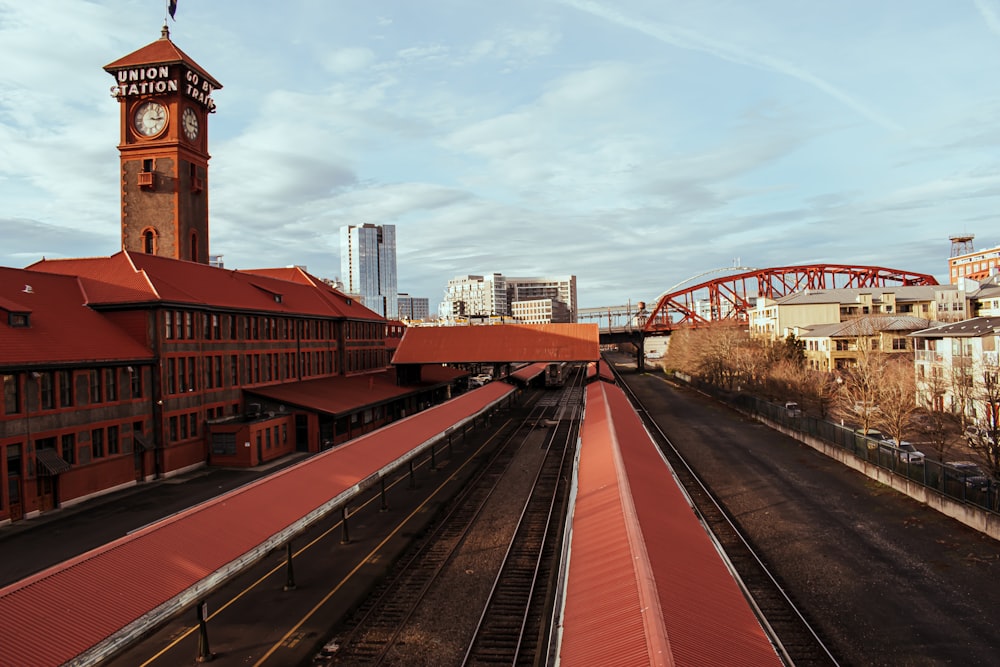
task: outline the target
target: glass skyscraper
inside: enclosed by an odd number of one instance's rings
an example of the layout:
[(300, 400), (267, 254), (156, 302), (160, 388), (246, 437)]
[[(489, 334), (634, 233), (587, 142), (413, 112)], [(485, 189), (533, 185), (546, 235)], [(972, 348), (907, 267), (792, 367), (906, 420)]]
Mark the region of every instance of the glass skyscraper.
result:
[(398, 319), (398, 300), (395, 225), (376, 225), (367, 223), (341, 227), (341, 272), (346, 292), (359, 296), (367, 308), (389, 319)]

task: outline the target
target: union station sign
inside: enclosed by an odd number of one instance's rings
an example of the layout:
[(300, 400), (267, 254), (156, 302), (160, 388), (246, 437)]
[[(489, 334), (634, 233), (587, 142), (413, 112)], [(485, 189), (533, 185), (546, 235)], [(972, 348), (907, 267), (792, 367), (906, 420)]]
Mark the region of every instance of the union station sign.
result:
[(183, 68), (183, 77), (172, 74), (170, 65), (149, 65), (118, 70), (115, 74), (117, 84), (111, 87), (111, 94), (118, 99), (136, 97), (154, 94), (167, 94), (182, 91), (188, 97), (198, 102), (210, 112), (215, 111), (215, 103), (211, 96), (214, 88), (211, 82), (192, 70)]

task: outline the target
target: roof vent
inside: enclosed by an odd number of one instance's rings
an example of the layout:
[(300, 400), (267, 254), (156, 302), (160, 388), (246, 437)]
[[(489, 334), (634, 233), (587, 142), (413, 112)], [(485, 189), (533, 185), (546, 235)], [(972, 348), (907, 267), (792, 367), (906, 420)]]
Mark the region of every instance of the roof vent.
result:
[(31, 285), (26, 284), (23, 290), (23, 292), (27, 294), (31, 294), (33, 293), (33, 289)]

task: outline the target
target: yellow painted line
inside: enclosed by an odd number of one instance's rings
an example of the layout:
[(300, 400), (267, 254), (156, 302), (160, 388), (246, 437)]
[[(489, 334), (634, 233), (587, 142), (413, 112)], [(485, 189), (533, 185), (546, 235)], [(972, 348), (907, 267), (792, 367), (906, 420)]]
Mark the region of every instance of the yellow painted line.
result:
[[(427, 499), (410, 514), (381, 542), (340, 582), (261, 658), (255, 665), (259, 665), (284, 643), (324, 604), (380, 549), (410, 520), (430, 502), (458, 472), (468, 465), (467, 460), (442, 482)], [(287, 563), (281, 563), (257, 579), (208, 616), (205, 621), (213, 619), (276, 573), (285, 570)], [(198, 630), (200, 626), (194, 625), (178, 635), (158, 652), (142, 663), (139, 667), (148, 667), (190, 635)], [(342, 525), (342, 519), (293, 554), (293, 559), (329, 535)], [(485, 442), (475, 453), (480, 453), (512, 420), (508, 419), (498, 431)], [(390, 489), (406, 480), (405, 475), (386, 487)], [(376, 501), (381, 495), (377, 495), (357, 508), (363, 508)], [(426, 462), (417, 467), (422, 467)]]

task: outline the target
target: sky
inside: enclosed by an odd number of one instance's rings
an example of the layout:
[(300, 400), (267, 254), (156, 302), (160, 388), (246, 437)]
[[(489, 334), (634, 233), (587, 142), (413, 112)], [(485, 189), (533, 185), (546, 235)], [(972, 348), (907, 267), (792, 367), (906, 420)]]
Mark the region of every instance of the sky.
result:
[(347, 224), (396, 224), (399, 291), (428, 299), (435, 310), (451, 277), (498, 272), (508, 276), (576, 275), (581, 308), (633, 303), (743, 267), (761, 268), (816, 263), (871, 265), (934, 275), (945, 283), (952, 236), (974, 233), (976, 250), (1000, 246), (1000, 0), (507, 0), (501, 4), (460, 0), (283, 0), (179, 0), (174, 21), (161, 0), (0, 0), (0, 266), (23, 267), (42, 258), (110, 255), (120, 249), (119, 109), (103, 66), (158, 39), (166, 18), (172, 41), (224, 86), (212, 94), (218, 109), (209, 119), (210, 253), (222, 254), (227, 270), (304, 264), (317, 277), (340, 278), (339, 229)]

